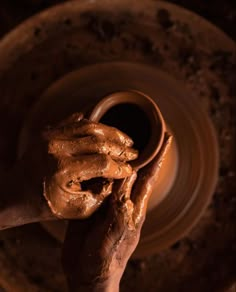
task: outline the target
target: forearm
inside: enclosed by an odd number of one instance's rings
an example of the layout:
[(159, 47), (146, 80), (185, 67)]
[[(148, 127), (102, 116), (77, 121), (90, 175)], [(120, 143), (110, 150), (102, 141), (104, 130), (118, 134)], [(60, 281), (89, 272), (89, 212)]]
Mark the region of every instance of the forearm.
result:
[(18, 163), (12, 170), (7, 173), (1, 176), (0, 191), (0, 230), (43, 220), (51, 219), (52, 215), (49, 209), (45, 203), (45, 200), (42, 194), (42, 188), (39, 184), (38, 186), (34, 185), (27, 176), (24, 170), (22, 163)]
[(113, 276), (106, 280), (107, 281), (99, 282), (95, 282), (91, 281), (91, 283), (85, 283), (87, 284), (80, 283), (74, 279), (71, 281), (72, 280), (68, 280), (68, 284), (69, 292), (119, 292), (119, 287), (122, 274), (121, 276), (120, 274), (117, 276)]

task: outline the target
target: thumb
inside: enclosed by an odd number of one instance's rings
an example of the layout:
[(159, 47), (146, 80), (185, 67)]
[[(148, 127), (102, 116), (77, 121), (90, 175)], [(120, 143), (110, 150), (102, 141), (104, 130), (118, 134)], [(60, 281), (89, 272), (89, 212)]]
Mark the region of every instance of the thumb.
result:
[(166, 133), (162, 147), (160, 151), (151, 163), (139, 171), (137, 181), (134, 187), (131, 197), (134, 204), (134, 215), (136, 223), (144, 220), (146, 213), (147, 206), (148, 202), (153, 190), (154, 186), (158, 180), (158, 176), (163, 162), (170, 147), (172, 140), (172, 134)]

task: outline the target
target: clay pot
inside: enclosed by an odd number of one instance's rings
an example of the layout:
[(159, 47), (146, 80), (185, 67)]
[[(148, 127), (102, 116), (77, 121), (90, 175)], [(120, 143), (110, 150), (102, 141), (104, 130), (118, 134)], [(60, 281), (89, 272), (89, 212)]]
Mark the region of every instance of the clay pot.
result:
[(148, 96), (139, 91), (133, 90), (128, 91), (122, 91), (111, 94), (102, 99), (93, 109), (89, 116), (90, 120), (103, 123), (117, 128), (129, 135), (134, 140), (134, 146), (139, 152), (139, 157), (130, 164), (137, 170), (148, 164), (158, 153), (163, 143), (166, 126), (162, 115), (156, 103)]

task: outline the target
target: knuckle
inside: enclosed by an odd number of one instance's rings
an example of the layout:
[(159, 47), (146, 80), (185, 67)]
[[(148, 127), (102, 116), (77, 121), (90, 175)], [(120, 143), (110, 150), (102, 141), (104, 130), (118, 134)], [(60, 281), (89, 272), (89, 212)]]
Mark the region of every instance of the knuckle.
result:
[(95, 124), (91, 122), (92, 123), (89, 123), (84, 126), (84, 130), (87, 132), (94, 132), (92, 131), (96, 130), (96, 124)]
[(96, 146), (97, 146), (97, 151), (100, 153), (107, 154), (109, 152), (109, 148), (107, 142), (99, 141)]

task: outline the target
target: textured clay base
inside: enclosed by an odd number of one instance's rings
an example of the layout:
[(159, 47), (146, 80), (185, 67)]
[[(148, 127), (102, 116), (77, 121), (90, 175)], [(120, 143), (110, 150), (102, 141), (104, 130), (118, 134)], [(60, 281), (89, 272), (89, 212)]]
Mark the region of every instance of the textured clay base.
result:
[[(235, 234), (235, 168), (234, 146), (235, 136), (234, 101), (235, 93), (235, 44), (217, 29), (199, 17), (180, 8), (157, 1), (137, 1), (137, 7), (125, 1), (119, 1), (119, 5), (114, 1), (108, 5), (103, 1), (75, 1), (37, 16), (6, 37), (0, 44), (0, 60), (1, 116), (2, 122), (0, 128), (1, 138), (0, 151), (2, 166), (1, 171), (5, 170), (14, 160), (12, 153), (16, 153), (17, 138), (25, 116), (43, 91), (57, 79), (71, 71), (96, 62), (123, 60), (122, 61), (147, 63), (170, 74), (175, 80), (182, 80), (211, 116), (217, 130), (221, 157), (220, 166), (220, 178), (213, 202), (198, 225), (187, 237), (159, 255), (142, 261), (131, 261), (122, 280), (121, 291), (139, 290), (144, 291), (189, 291), (189, 287), (194, 291), (221, 291), (232, 283), (236, 277), (235, 270), (236, 239)], [(65, 282), (60, 266), (60, 246), (38, 224), (1, 232), (0, 250), (1, 266), (0, 284), (9, 291), (65, 291)]]

